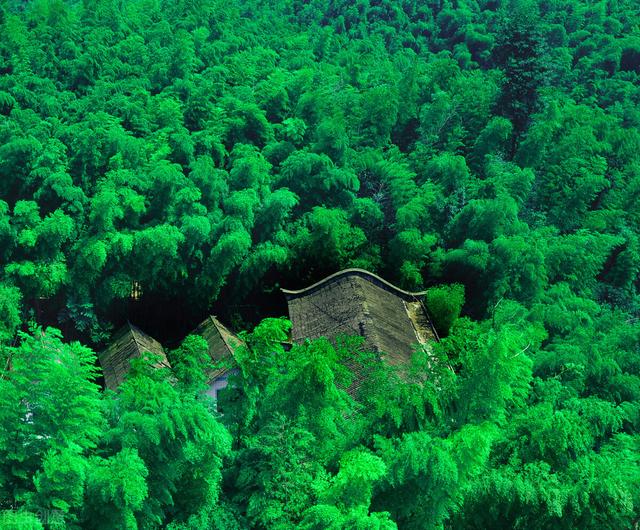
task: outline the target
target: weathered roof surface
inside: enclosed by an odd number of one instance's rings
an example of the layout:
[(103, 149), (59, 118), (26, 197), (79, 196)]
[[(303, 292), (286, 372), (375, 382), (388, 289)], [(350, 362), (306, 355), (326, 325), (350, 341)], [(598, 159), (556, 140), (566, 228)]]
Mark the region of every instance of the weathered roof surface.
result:
[(140, 357), (145, 353), (149, 352), (160, 356), (161, 360), (157, 367), (170, 367), (162, 346), (159, 342), (128, 322), (114, 336), (112, 342), (105, 350), (98, 354), (99, 361), (102, 367), (106, 387), (115, 390), (123, 381), (130, 368), (130, 359)]
[[(236, 348), (243, 344), (241, 340), (227, 328), (216, 318), (210, 315), (192, 332), (201, 336), (206, 340), (209, 350), (209, 354), (213, 362), (216, 363), (233, 355)], [(229, 369), (221, 368), (210, 372), (208, 377), (212, 380), (224, 374)]]
[(298, 290), (282, 290), (287, 298), (294, 342), (323, 337), (332, 339), (341, 334), (360, 335), (365, 338), (364, 346), (373, 351), (386, 353), (386, 359), (390, 364), (399, 365), (408, 363), (416, 346), (437, 338), (422, 302), (423, 292), (411, 293), (398, 288), (374, 274), (362, 269), (346, 269), (330, 276), (304, 289)]

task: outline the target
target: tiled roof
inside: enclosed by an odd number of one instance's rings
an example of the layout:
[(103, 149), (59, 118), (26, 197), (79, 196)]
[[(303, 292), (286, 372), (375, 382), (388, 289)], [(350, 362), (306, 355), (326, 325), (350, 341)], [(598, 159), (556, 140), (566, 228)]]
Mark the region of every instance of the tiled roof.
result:
[[(232, 356), (236, 348), (243, 344), (241, 340), (227, 328), (214, 316), (210, 316), (198, 325), (198, 326), (192, 333), (202, 336), (206, 340), (209, 350), (209, 354), (213, 362), (217, 364), (222, 360)], [(229, 369), (225, 368), (221, 368), (212, 371), (208, 374), (211, 381), (224, 374)]]
[(422, 301), (424, 292), (413, 293), (402, 290), (370, 272), (360, 269), (346, 269), (330, 276), (304, 289), (296, 290), (282, 290), (287, 298), (294, 342), (323, 337), (333, 340), (339, 335), (359, 335), (365, 338), (364, 349), (385, 354), (384, 358), (391, 364), (400, 366), (408, 364), (415, 349), (420, 344), (426, 344), (430, 341), (438, 339)]
[(102, 367), (106, 388), (114, 390), (123, 382), (130, 369), (130, 360), (141, 356), (148, 352), (159, 355), (161, 359), (158, 365), (160, 367), (170, 367), (162, 346), (159, 342), (128, 322), (114, 336), (112, 343), (104, 350), (98, 354), (99, 361)]

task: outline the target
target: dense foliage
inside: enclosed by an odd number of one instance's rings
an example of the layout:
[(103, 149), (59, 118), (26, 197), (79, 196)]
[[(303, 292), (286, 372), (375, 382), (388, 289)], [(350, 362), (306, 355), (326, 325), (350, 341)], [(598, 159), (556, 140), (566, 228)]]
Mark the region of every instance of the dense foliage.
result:
[[(0, 506), (0, 525), (42, 528), (42, 514), (57, 515), (46, 522), (73, 528), (360, 528), (633, 528), (640, 519), (640, 6), (635, 0), (312, 0), (308, 1), (212, 0), (4, 0), (0, 6)], [(113, 324), (126, 318), (130, 295), (187, 301), (204, 314), (213, 303), (241, 304), (286, 282), (300, 286), (347, 266), (365, 267), (408, 289), (430, 288), (426, 300), (443, 340), (428, 354), (417, 352), (410, 370), (400, 373), (373, 360), (355, 339), (309, 342), (285, 351), (288, 322), (268, 318), (245, 337), (247, 346), (237, 353), (239, 374), (217, 409), (203, 393), (205, 346), (193, 337), (172, 353), (173, 373), (140, 359), (118, 393), (101, 392), (93, 351), (45, 326), (59, 327), (99, 348)], [(355, 395), (348, 393), (355, 365), (366, 376)]]

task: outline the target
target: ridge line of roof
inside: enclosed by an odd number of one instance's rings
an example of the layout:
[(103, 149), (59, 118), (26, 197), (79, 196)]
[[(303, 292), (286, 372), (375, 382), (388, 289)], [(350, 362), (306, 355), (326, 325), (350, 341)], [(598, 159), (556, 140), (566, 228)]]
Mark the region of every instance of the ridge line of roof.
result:
[(142, 356), (142, 351), (140, 343), (138, 342), (137, 333), (137, 327), (136, 329), (132, 323), (128, 320), (127, 323), (127, 327), (129, 328), (129, 332), (130, 332), (134, 343), (138, 353), (138, 355)]
[[(420, 338), (418, 329), (416, 323), (412, 317), (406, 302), (405, 300), (402, 300), (405, 311), (407, 314), (408, 318), (411, 323), (412, 328), (418, 344), (423, 344)], [(424, 315), (427, 316), (427, 320), (431, 327), (431, 323), (429, 318), (428, 315)]]
[[(148, 350), (144, 350), (138, 339), (138, 335), (145, 336), (149, 338), (152, 341), (158, 344), (162, 353), (166, 358), (166, 353), (164, 350), (164, 346), (159, 341), (136, 326), (128, 321), (127, 323), (132, 334), (133, 340), (138, 350), (139, 355), (142, 356), (143, 353), (146, 352), (153, 354), (157, 352), (152, 352)], [(164, 365), (164, 360), (160, 362)], [(168, 358), (167, 361), (168, 364)]]
[(219, 336), (229, 353), (229, 354), (233, 356), (234, 350), (227, 340), (222, 332), (221, 327), (229, 334), (234, 335), (220, 320), (218, 320), (216, 316), (209, 314), (209, 317), (215, 328)]
[(356, 268), (347, 268), (332, 274), (317, 282), (305, 288), (297, 290), (292, 290), (281, 288), (281, 291), (286, 295), (299, 295), (304, 294), (313, 290), (340, 277), (352, 274), (362, 276), (369, 280), (373, 279), (381, 283), (395, 292), (405, 296), (416, 297), (425, 295), (427, 291), (412, 292), (406, 291), (394, 285), (377, 275), (364, 269)]
[[(369, 339), (374, 349), (379, 353), (381, 352), (381, 342), (377, 326), (373, 325), (369, 325), (372, 321), (368, 298), (361, 285), (357, 285), (362, 301), (362, 316), (366, 319), (362, 322), (363, 328), (362, 330), (365, 340)], [(365, 333), (368, 333), (369, 337), (365, 337)]]

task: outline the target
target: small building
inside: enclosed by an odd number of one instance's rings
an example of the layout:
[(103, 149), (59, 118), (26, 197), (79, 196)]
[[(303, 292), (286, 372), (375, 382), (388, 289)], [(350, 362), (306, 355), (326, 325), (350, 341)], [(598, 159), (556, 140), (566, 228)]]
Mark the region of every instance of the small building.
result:
[[(210, 356), (212, 361), (217, 365), (224, 360), (231, 360), (236, 349), (244, 344), (238, 337), (227, 328), (215, 317), (211, 315), (201, 323), (198, 326), (192, 333), (202, 336), (207, 342)], [(229, 367), (216, 368), (208, 374), (209, 383), (209, 389), (206, 393), (217, 400), (218, 392), (228, 386), (228, 377), (234, 373), (236, 369), (231, 367), (231, 362)]]
[[(416, 348), (438, 339), (423, 302), (424, 292), (409, 292), (401, 289), (372, 273), (362, 269), (344, 269), (304, 289), (296, 290), (281, 289), (287, 299), (290, 320), (292, 324), (291, 338), (294, 343), (324, 337), (333, 340), (340, 335), (359, 335), (365, 338), (363, 347), (371, 351), (385, 354), (384, 359), (392, 365), (400, 366), (408, 364)], [(113, 341), (98, 357), (103, 370), (106, 388), (115, 390), (124, 380), (130, 368), (130, 360), (149, 352), (160, 356), (158, 367), (170, 367), (162, 345), (135, 326), (127, 324), (114, 335)], [(208, 373), (208, 394), (217, 400), (219, 391), (228, 386), (228, 378), (238, 370), (234, 366), (234, 353), (244, 343), (214, 316), (208, 316), (192, 333), (203, 337), (207, 343), (209, 355), (216, 367)]]
[(113, 336), (111, 344), (104, 350), (97, 355), (102, 369), (106, 388), (116, 390), (123, 381), (130, 369), (130, 359), (141, 357), (146, 353), (150, 353), (160, 356), (160, 362), (155, 366), (169, 368), (170, 365), (163, 348), (159, 342), (132, 324), (128, 323)]
[(292, 323), (292, 340), (296, 342), (323, 337), (333, 339), (339, 335), (359, 335), (365, 338), (364, 347), (374, 352), (385, 353), (385, 358), (391, 365), (403, 365), (409, 362), (417, 346), (437, 339), (437, 335), (422, 301), (425, 292), (406, 292), (367, 270), (353, 268), (340, 271), (308, 287), (298, 290), (281, 289), (287, 299), (290, 319)]

